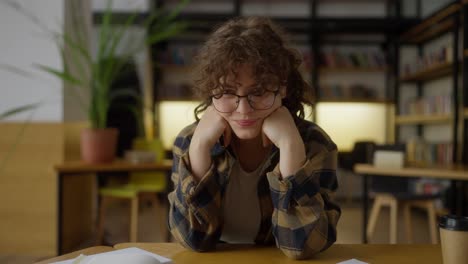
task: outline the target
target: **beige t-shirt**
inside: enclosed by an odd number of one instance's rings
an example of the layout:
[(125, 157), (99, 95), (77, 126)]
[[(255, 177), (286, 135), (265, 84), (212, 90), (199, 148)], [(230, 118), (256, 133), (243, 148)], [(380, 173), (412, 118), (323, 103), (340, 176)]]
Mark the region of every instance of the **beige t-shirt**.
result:
[(259, 230), (261, 219), (261, 214), (257, 190), (258, 183), (262, 175), (260, 174), (265, 162), (263, 162), (258, 168), (251, 172), (247, 172), (242, 169), (238, 161), (237, 160), (232, 168), (228, 185), (227, 184), (224, 200), (224, 228), (220, 239), (225, 242), (230, 243), (234, 243), (253, 244)]

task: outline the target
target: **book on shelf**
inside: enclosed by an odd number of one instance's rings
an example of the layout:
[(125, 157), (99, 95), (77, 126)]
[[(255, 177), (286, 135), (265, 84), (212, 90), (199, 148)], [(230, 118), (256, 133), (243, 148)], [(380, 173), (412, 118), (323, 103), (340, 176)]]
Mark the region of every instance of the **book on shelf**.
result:
[(436, 68), (441, 65), (445, 65), (453, 62), (453, 47), (449, 46), (442, 46), (442, 47), (422, 56), (416, 58), (416, 60), (404, 64), (400, 73), (403, 78), (428, 70)]
[(420, 165), (429, 165), (433, 164), (440, 165), (448, 165), (453, 163), (453, 144), (450, 142), (446, 142), (430, 143), (422, 139), (418, 138), (413, 138), (406, 143), (406, 159), (409, 164)]
[(322, 99), (335, 99), (346, 98), (353, 99), (351, 98), (362, 99), (377, 99), (378, 97), (377, 93), (375, 88), (362, 84), (352, 84), (348, 85), (336, 84), (324, 84), (319, 87), (319, 97)]
[(436, 96), (429, 96), (421, 98), (411, 98), (406, 101), (403, 106), (401, 113), (401, 115), (431, 115), (438, 114), (443, 115), (452, 113), (452, 95), (438, 95)]
[(332, 68), (342, 69), (340, 68), (351, 69), (382, 69), (386, 67), (386, 63), (385, 56), (382, 52), (374, 51), (359, 51), (349, 52), (339, 51), (336, 49), (331, 49), (333, 50), (320, 52), (319, 57), (319, 62), (321, 67), (334, 69)]

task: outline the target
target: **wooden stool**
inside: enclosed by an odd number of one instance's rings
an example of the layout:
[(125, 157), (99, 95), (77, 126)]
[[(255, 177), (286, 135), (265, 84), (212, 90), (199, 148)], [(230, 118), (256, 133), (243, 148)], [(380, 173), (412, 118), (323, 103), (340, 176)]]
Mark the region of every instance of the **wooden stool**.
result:
[(156, 212), (156, 215), (162, 216), (160, 221), (158, 221), (160, 225), (161, 235), (165, 235), (167, 229), (165, 225), (165, 221), (167, 217), (164, 212), (166, 212), (165, 206), (162, 200), (160, 202), (155, 193), (141, 193), (136, 195), (124, 197), (125, 196), (111, 196), (101, 195), (100, 199), (101, 199), (99, 211), (98, 230), (97, 232), (98, 234), (96, 245), (102, 245), (104, 236), (104, 231), (105, 213), (106, 209), (110, 203), (114, 199), (126, 199), (130, 201), (130, 212), (129, 216), (130, 220), (129, 237), (129, 242), (137, 242), (138, 224), (138, 214), (139, 198), (144, 198), (151, 201), (153, 207)]
[(411, 222), (411, 207), (415, 207), (423, 209), (427, 211), (427, 216), (431, 241), (434, 245), (438, 242), (436, 221), (437, 217), (434, 204), (434, 199), (414, 200), (398, 200), (394, 195), (386, 193), (376, 194), (369, 220), (369, 224), (366, 231), (368, 241), (373, 235), (380, 210), (384, 206), (390, 206), (390, 244), (397, 244), (397, 224), (398, 204), (400, 203), (403, 208), (405, 230), (406, 232), (406, 239), (411, 244), (413, 240)]

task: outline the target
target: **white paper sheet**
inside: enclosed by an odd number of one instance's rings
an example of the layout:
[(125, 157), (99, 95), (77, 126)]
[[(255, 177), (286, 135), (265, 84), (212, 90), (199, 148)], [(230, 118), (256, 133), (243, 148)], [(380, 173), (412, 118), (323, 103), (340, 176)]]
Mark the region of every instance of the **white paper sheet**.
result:
[[(128, 248), (117, 250), (86, 256), (82, 256), (78, 263), (81, 264), (94, 264), (94, 263), (98, 264), (97, 260), (98, 260), (100, 256), (109, 256), (109, 258), (114, 258), (115, 255), (123, 255), (118, 257), (123, 261), (130, 259), (135, 260), (127, 263), (142, 264), (153, 264), (150, 259), (140, 256), (151, 256), (155, 260), (154, 263), (168, 264), (172, 264), (172, 260), (162, 256), (134, 247), (130, 247), (132, 248)], [(75, 264), (79, 257), (73, 259), (57, 262), (54, 264)], [(111, 262), (116, 263), (115, 260)], [(120, 263), (126, 263), (122, 262)]]
[(349, 259), (351, 260), (347, 260), (342, 262), (336, 263), (339, 264), (368, 264), (368, 263), (361, 261), (360, 261), (356, 259)]

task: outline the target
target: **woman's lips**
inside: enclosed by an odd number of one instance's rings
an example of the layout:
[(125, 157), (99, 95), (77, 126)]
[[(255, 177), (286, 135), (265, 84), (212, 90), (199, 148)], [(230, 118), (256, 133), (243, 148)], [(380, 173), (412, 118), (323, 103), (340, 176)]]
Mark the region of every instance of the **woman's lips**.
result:
[(244, 127), (248, 127), (253, 126), (256, 122), (258, 120), (237, 120), (236, 122), (240, 125), (238, 126)]

